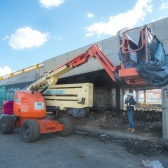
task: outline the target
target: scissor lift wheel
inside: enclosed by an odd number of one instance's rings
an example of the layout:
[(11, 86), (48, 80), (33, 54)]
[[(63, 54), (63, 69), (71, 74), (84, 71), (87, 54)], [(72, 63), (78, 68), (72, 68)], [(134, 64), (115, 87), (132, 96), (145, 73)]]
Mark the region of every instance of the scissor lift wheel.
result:
[(13, 132), (15, 126), (14, 117), (9, 115), (5, 115), (4, 117), (3, 115), (0, 121), (0, 125), (1, 133), (5, 134), (9, 134)]
[(37, 121), (35, 120), (25, 120), (22, 125), (21, 127), (20, 136), (21, 134), (21, 139), (25, 142), (30, 143), (28, 142), (33, 142), (37, 140), (40, 134), (40, 127)]
[(63, 131), (61, 131), (57, 133), (59, 136), (63, 136), (64, 137), (69, 136), (72, 132), (72, 124), (70, 120), (71, 119), (65, 118), (60, 118), (58, 121), (59, 123), (64, 125), (64, 127)]

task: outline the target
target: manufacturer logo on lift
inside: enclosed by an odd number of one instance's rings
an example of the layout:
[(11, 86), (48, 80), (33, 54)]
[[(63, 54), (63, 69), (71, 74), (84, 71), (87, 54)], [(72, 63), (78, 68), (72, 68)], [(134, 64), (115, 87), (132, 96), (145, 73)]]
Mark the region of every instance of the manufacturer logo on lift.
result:
[(61, 95), (65, 94), (65, 91), (63, 90), (47, 90), (46, 93), (48, 95)]

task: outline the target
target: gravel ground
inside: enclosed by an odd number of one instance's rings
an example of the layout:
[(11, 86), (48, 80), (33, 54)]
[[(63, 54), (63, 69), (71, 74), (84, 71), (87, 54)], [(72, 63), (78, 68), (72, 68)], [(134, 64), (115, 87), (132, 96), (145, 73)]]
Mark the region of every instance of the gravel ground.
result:
[[(108, 168), (112, 167), (119, 168), (128, 168), (130, 167), (143, 168), (142, 160), (149, 160), (153, 161), (155, 160), (159, 160), (165, 168), (168, 167), (168, 161), (166, 152), (162, 152), (155, 155), (152, 155), (140, 152), (139, 148), (144, 147), (141, 151), (145, 152), (150, 145), (147, 141), (148, 147), (143, 141), (142, 145), (139, 141), (126, 140), (129, 142), (122, 142), (125, 140), (117, 139), (107, 139), (103, 140), (96, 136), (92, 137), (81, 133), (80, 135), (73, 134), (68, 137), (60, 137), (55, 134), (48, 134), (40, 136), (37, 142), (33, 143), (25, 143), (20, 140), (19, 129), (15, 129), (13, 134), (3, 135), (5, 134), (0, 134), (0, 167), (3, 168), (39, 168), (77, 168), (81, 167), (94, 168)], [(159, 151), (164, 149), (156, 146), (155, 147), (152, 144), (150, 149), (153, 149), (152, 146)]]

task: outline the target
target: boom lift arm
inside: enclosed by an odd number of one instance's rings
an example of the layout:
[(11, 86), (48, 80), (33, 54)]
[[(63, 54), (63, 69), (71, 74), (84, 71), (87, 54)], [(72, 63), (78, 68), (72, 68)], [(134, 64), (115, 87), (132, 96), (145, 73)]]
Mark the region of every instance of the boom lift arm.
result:
[(54, 85), (57, 83), (58, 77), (81, 65), (87, 62), (89, 58), (91, 58), (93, 57), (99, 61), (99, 62), (103, 67), (109, 75), (113, 81), (116, 81), (115, 74), (116, 71), (117, 73), (117, 67), (113, 65), (110, 61), (103, 53), (98, 47), (97, 45), (93, 44), (86, 52), (77, 56), (71, 60), (57, 68), (50, 72), (48, 74), (32, 84), (26, 89), (29, 90), (37, 90), (40, 88), (45, 86), (45, 88), (41, 91), (39, 92), (43, 93), (50, 85)]

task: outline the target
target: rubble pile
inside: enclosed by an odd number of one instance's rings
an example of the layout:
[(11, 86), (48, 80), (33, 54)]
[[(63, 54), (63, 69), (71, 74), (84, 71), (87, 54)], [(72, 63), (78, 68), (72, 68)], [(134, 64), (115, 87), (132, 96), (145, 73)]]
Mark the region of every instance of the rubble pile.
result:
[(143, 103), (141, 104), (136, 104), (136, 109), (142, 111), (156, 111), (161, 112), (162, 110), (162, 104), (149, 104)]
[[(149, 112), (149, 110), (145, 111), (146, 110), (135, 110), (134, 115), (134, 120), (141, 121), (151, 122), (156, 121), (162, 121), (162, 112), (158, 111), (153, 110), (155, 111), (150, 110)], [(111, 112), (111, 114), (113, 117), (125, 120), (127, 120), (126, 112), (123, 110), (112, 109)]]
[[(115, 115), (117, 114), (110, 112), (112, 111), (107, 111), (101, 114), (89, 113), (87, 113), (85, 118), (81, 119), (76, 119), (72, 118), (74, 126), (75, 125), (81, 125), (88, 129), (96, 130), (97, 129), (108, 130), (117, 131), (115, 132), (130, 133), (127, 131), (128, 125), (128, 120), (126, 115), (125, 112), (120, 112), (122, 113)], [(143, 121), (137, 121), (136, 119), (135, 124), (136, 128), (136, 132), (134, 134), (151, 138), (151, 139), (160, 138), (162, 137), (162, 122), (160, 121), (151, 121), (153, 122), (147, 121), (149, 122)]]
[(144, 141), (130, 140), (125, 140), (124, 144), (123, 144), (126, 148), (127, 151), (133, 154), (142, 154), (148, 157), (153, 156), (157, 156), (162, 154), (163, 155), (167, 155), (168, 157), (168, 145), (166, 143), (160, 142), (153, 142), (153, 143), (148, 141)]
[[(101, 134), (103, 135), (96, 133), (76, 130), (75, 129), (74, 134), (82, 135), (85, 139), (85, 136), (94, 137), (92, 138), (97, 138), (105, 143), (105, 141), (112, 141), (114, 145), (117, 144), (125, 147), (126, 151), (129, 151), (127, 152), (137, 155), (135, 154), (140, 154), (144, 155), (148, 157), (161, 155), (165, 155), (168, 156), (168, 142), (162, 141), (154, 141), (156, 142), (148, 141), (142, 141), (130, 139), (124, 139), (112, 137), (105, 134)], [(102, 137), (103, 136), (103, 139)]]
[(149, 122), (154, 121), (162, 121), (162, 113), (161, 112), (151, 111), (135, 111), (135, 116), (134, 114), (135, 120), (140, 121), (151, 121)]

